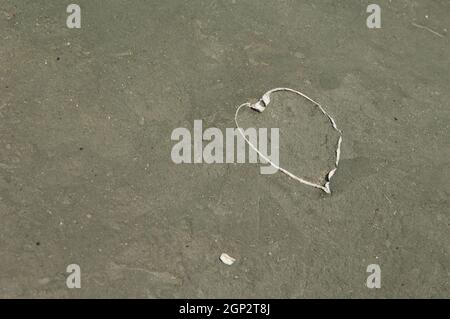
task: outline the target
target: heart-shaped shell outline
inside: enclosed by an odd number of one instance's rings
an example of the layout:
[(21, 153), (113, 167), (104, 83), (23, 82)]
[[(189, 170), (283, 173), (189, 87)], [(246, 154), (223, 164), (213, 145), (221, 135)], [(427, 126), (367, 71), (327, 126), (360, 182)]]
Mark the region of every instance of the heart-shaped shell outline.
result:
[[(235, 112), (235, 123), (239, 132), (249, 146), (259, 154), (259, 155), (273, 166), (290, 177), (306, 185), (320, 189), (329, 194), (331, 193), (330, 182), (338, 167), (340, 158), (342, 140), (342, 131), (338, 128), (334, 119), (325, 110), (323, 106), (303, 93), (289, 88), (276, 88), (266, 92), (259, 101), (253, 104), (249, 103), (248, 102), (240, 105)], [(329, 119), (334, 130), (336, 130), (339, 134), (339, 138), (337, 143), (335, 163), (334, 167), (325, 176), (326, 181), (324, 185), (317, 184), (297, 176), (283, 168), (272, 162), (268, 157), (261, 153), (257, 147), (251, 143), (244, 133), (242, 128), (239, 125), (237, 120), (239, 112), (242, 107), (248, 107), (259, 112), (262, 113), (271, 101), (270, 96), (273, 93), (283, 91), (294, 93), (306, 99), (314, 104), (320, 111), (324, 115)]]

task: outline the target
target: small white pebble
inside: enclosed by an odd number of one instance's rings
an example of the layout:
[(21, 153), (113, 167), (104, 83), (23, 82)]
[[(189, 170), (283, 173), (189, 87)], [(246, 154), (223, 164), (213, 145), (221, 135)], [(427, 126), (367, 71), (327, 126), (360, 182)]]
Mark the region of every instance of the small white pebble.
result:
[(220, 257), (220, 259), (224, 264), (228, 265), (232, 265), (236, 260), (236, 259), (232, 257), (225, 253), (222, 253)]

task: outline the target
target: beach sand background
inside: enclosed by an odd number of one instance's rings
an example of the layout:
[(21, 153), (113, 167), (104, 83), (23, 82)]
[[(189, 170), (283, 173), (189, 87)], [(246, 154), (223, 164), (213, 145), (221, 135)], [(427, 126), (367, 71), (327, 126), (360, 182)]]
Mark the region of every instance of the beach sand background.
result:
[[(195, 1), (77, 1), (82, 11), (82, 29), (66, 28), (66, 1), (0, 1), (0, 297), (53, 298), (107, 297), (180, 298), (231, 298), (388, 298), (449, 297), (450, 191), (450, 48), (448, 35), (450, 7), (449, 1), (376, 1), (381, 7), (382, 29), (366, 28), (368, 1)], [(279, 86), (298, 89), (324, 105), (344, 132), (341, 163), (333, 181), (331, 196), (296, 182), (282, 174), (261, 175), (258, 164), (175, 165), (171, 159), (171, 132), (178, 127), (192, 128), (194, 120), (202, 119), (204, 127), (232, 128), (236, 106)], [(280, 163), (296, 173), (318, 179), (333, 159), (335, 135), (307, 102), (281, 94), (264, 114), (243, 113), (245, 125), (259, 127), (280, 127)], [(66, 288), (66, 266), (74, 263), (80, 265), (82, 289)], [(379, 264), (382, 272), (382, 289), (366, 288), (367, 265)], [(223, 264), (218, 258), (224, 252), (237, 259), (231, 267)]]

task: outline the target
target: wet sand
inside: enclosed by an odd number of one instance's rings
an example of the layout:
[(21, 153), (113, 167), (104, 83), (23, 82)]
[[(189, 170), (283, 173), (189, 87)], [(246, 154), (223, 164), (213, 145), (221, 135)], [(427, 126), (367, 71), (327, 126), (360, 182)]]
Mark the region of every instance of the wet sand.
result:
[[(449, 297), (450, 191), (450, 68), (449, 1), (378, 1), (382, 9), (382, 29), (371, 30), (366, 27), (368, 1), (116, 1), (77, 1), (82, 10), (81, 30), (66, 28), (66, 3), (54, 1), (0, 1), (0, 220), (0, 297), (88, 298), (92, 297), (197, 298), (311, 298), (388, 298)], [(282, 174), (261, 175), (258, 164), (174, 164), (171, 159), (171, 131), (178, 127), (192, 128), (194, 120), (201, 119), (206, 127), (233, 128), (235, 107), (279, 86), (301, 90), (327, 107), (344, 133), (341, 163), (333, 181), (331, 195), (298, 183)], [(281, 95), (266, 115), (245, 114), (246, 125), (280, 127), (280, 159), (289, 169), (316, 179), (332, 159), (335, 136), (308, 103)], [(382, 274), (382, 289), (366, 288), (366, 266), (379, 263)], [(82, 289), (66, 288), (66, 266), (74, 263), (80, 265)], [(223, 264), (218, 258), (224, 252), (237, 259), (231, 267)]]

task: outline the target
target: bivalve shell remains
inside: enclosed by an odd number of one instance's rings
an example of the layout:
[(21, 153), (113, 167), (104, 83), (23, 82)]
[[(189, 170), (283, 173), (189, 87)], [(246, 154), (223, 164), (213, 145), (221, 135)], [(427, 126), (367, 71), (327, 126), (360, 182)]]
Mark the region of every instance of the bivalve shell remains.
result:
[(224, 264), (228, 265), (232, 265), (236, 260), (236, 259), (232, 257), (225, 253), (222, 253), (220, 257), (220, 259)]

